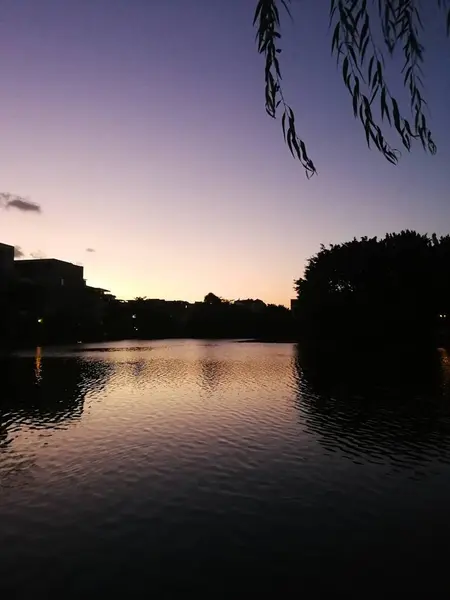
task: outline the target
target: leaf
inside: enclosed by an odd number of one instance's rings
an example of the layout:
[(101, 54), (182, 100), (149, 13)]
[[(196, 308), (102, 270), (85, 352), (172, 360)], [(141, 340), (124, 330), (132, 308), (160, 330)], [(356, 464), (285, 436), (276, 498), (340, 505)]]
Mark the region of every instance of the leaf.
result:
[(274, 2), (271, 7), (271, 8), (273, 12), (273, 18), (276, 24), (278, 25), (280, 24), (279, 13), (278, 8)]
[(253, 21), (253, 26), (254, 26), (258, 19), (261, 13), (262, 8), (264, 3), (264, 0), (259, 0), (259, 1), (256, 8)]
[(378, 79), (380, 83), (383, 81), (383, 77), (382, 66), (381, 62), (378, 59), (377, 64), (377, 73)]
[(297, 139), (298, 138), (294, 135), (292, 140), (292, 144), (294, 148), (298, 158), (301, 159), (301, 154), (299, 145)]
[(291, 128), (292, 127), (294, 127), (295, 120), (295, 116), (293, 111), (291, 107), (288, 107), (289, 119)]
[(343, 62), (343, 78), (346, 85), (347, 86), (348, 86), (347, 79), (348, 76), (349, 60), (346, 56)]
[(371, 96), (369, 103), (371, 105), (373, 102), (379, 91), (380, 87), (378, 84), (377, 84), (373, 90)]
[(392, 100), (393, 115), (395, 127), (399, 133), (401, 133), (400, 116), (400, 114), (397, 101), (393, 97)]
[(384, 87), (383, 86), (380, 99), (381, 103), (381, 114), (382, 120), (386, 114), (386, 116), (390, 123), (390, 118), (388, 108), (386, 101), (386, 88)]
[(365, 119), (364, 115), (363, 106), (364, 105), (360, 104), (359, 109), (359, 115), (362, 125), (365, 126)]
[(414, 138), (417, 137), (416, 135), (412, 133), (411, 127), (409, 121), (405, 119), (404, 124), (405, 129), (409, 136)]
[(372, 73), (374, 62), (375, 57), (373, 56), (372, 56), (369, 62), (368, 72), (369, 84), (370, 85), (372, 78)]
[(353, 110), (355, 118), (357, 117), (357, 113), (359, 94), (359, 81), (358, 77), (355, 77), (355, 85), (353, 91)]
[(362, 47), (360, 56), (360, 60), (361, 66), (364, 62), (364, 60), (367, 48), (369, 41), (369, 37), (367, 37), (364, 42)]
[(410, 66), (405, 70), (404, 81), (404, 85), (406, 86), (407, 81), (411, 74), (412, 70), (412, 66)]
[(330, 1), (329, 18), (329, 27), (331, 27), (331, 24), (333, 20), (335, 12), (336, 12), (336, 0), (332, 0)]
[(303, 157), (305, 160), (309, 160), (306, 149), (306, 147), (303, 141), (301, 139), (300, 141), (300, 146), (302, 153)]
[(351, 56), (352, 60), (354, 65), (357, 65), (357, 61), (355, 52), (353, 46), (349, 45), (348, 47), (348, 51)]
[(402, 139), (404, 145), (407, 149), (409, 152), (411, 148), (411, 142), (409, 137), (407, 134), (403, 134)]
[[(292, 19), (292, 14), (286, 0), (281, 0), (281, 2), (283, 5), (290, 18)], [(288, 0), (289, 2), (291, 1), (289, 0)]]
[(366, 120), (365, 127), (365, 131), (367, 144), (370, 149), (370, 123), (367, 121)]
[(290, 129), (288, 129), (287, 136), (287, 141), (288, 147), (292, 155), (293, 155), (292, 140), (292, 130)]
[(337, 48), (339, 40), (340, 24), (339, 22), (338, 22), (334, 30), (332, 40), (332, 52)]
[[(361, 41), (366, 39), (367, 33), (368, 35), (369, 25), (369, 21), (368, 16), (366, 13), (366, 17), (361, 31), (360, 38)], [(367, 42), (369, 38), (367, 36)]]
[(275, 68), (276, 73), (279, 79), (281, 79), (281, 73), (278, 59), (275, 57), (274, 56), (273, 63), (273, 64)]
[(371, 84), (372, 91), (379, 83), (379, 73), (377, 70), (374, 74), (372, 81), (372, 86)]
[(353, 110), (355, 118), (357, 117), (358, 111), (358, 98), (355, 94), (353, 97)]

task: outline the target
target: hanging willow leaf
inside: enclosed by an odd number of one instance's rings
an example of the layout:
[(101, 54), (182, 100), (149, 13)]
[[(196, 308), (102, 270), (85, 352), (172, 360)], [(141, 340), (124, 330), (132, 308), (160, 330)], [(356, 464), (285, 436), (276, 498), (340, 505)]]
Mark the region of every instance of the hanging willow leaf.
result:
[[(422, 68), (424, 57), (424, 48), (421, 42), (423, 24), (420, 14), (420, 0), (374, 0), (375, 11), (366, 0), (330, 0), (329, 13), (329, 24), (332, 31), (331, 50), (340, 66), (344, 83), (352, 98), (352, 108), (355, 117), (361, 120), (368, 145), (373, 144), (390, 163), (397, 164), (400, 153), (387, 142), (380, 123), (390, 127), (403, 146), (409, 151), (414, 140), (418, 140), (426, 151), (435, 154), (436, 146), (424, 113), (427, 104), (423, 95)], [(292, 0), (257, 0), (254, 22), (259, 53), (265, 56), (265, 96), (266, 112), (275, 119), (282, 110), (282, 127), (285, 140), (293, 156), (300, 160), (308, 177), (315, 174), (316, 168), (308, 155), (304, 141), (299, 138), (292, 109), (285, 101), (281, 84), (281, 68), (277, 57), (281, 51), (280, 12), (281, 7), (292, 17), (289, 6)], [(385, 55), (391, 56), (398, 47), (402, 49), (403, 63), (401, 71), (404, 85), (409, 95), (409, 115), (405, 112), (391, 92), (384, 70)], [(450, 0), (426, 0), (427, 10), (432, 5), (444, 11), (446, 31), (450, 36)]]
[[(265, 105), (266, 111), (272, 118), (276, 118), (278, 109), (283, 109), (282, 120), (283, 135), (292, 155), (300, 161), (308, 177), (316, 174), (316, 169), (306, 150), (306, 146), (299, 136), (296, 127), (294, 113), (285, 100), (281, 84), (282, 76), (279, 62), (277, 57), (281, 51), (279, 44), (281, 37), (279, 30), (280, 20), (278, 5), (278, 0), (259, 0), (256, 7), (253, 24), (258, 28), (256, 36), (259, 53), (265, 56)], [(290, 15), (288, 3), (291, 0), (281, 0), (280, 3)]]

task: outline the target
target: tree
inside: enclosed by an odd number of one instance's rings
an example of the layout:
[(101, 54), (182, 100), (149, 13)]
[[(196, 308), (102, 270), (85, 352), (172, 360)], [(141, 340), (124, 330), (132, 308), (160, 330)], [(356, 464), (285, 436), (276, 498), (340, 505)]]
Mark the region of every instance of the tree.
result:
[[(378, 0), (371, 3), (366, 0), (331, 0), (329, 20), (332, 31), (331, 48), (342, 71), (344, 83), (351, 97), (354, 116), (361, 120), (368, 146), (374, 145), (390, 163), (397, 164), (400, 154), (386, 139), (383, 127), (385, 120), (393, 130), (405, 150), (410, 151), (413, 141), (419, 141), (425, 150), (435, 155), (436, 147), (425, 116), (426, 101), (423, 95), (422, 68), (424, 53), (421, 37), (424, 29), (420, 14), (418, 0)], [(280, 44), (280, 7), (290, 16), (290, 0), (258, 0), (253, 23), (257, 28), (258, 52), (265, 56), (265, 102), (266, 112), (275, 119), (280, 111), (284, 138), (292, 155), (300, 161), (308, 178), (316, 173), (316, 168), (307, 151), (305, 143), (298, 134), (294, 112), (285, 99), (281, 83), (282, 79), (279, 56), (282, 51)], [(410, 100), (409, 118), (391, 92), (385, 73), (385, 56), (391, 58), (400, 46), (403, 57), (402, 79)], [(450, 0), (426, 0), (427, 8), (431, 3), (438, 10), (444, 11), (448, 36), (450, 32)]]
[(417, 336), (428, 335), (436, 330), (437, 326), (442, 324), (440, 315), (450, 315), (450, 279), (447, 266), (450, 255), (450, 238), (422, 235), (412, 231), (402, 231), (401, 233), (387, 234), (383, 239), (365, 238), (321, 248), (307, 263), (304, 276), (295, 282), (298, 299), (298, 313), (302, 329), (317, 337), (346, 338), (362, 337), (367, 340), (373, 337)]
[(204, 298), (204, 303), (207, 304), (217, 306), (222, 304), (222, 302), (221, 298), (210, 292)]

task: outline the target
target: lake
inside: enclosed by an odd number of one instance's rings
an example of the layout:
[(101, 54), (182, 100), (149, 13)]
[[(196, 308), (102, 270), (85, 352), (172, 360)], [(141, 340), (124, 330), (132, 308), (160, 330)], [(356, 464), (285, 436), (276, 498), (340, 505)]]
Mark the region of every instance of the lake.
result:
[(122, 342), (23, 352), (1, 364), (0, 435), (0, 590), (5, 598), (78, 598), (83, 594), (126, 594), (130, 597), (175, 597), (186, 591), (197, 595), (287, 594), (291, 597), (345, 592), (346, 596), (368, 597), (380, 591), (387, 595), (434, 594), (448, 589), (447, 565), (450, 548), (450, 358), (444, 350), (423, 356), (401, 350), (389, 355), (360, 347), (353, 354), (310, 352), (291, 344), (275, 344), (173, 340), (152, 342)]

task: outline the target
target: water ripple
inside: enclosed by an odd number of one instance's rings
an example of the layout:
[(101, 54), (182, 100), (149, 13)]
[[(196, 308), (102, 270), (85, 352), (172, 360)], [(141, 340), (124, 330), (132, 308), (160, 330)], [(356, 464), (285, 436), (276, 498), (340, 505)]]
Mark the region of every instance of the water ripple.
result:
[[(431, 357), (383, 357), (359, 350), (358, 356), (319, 355), (288, 344), (247, 344), (175, 340), (47, 349), (21, 354), (0, 366), (3, 393), (0, 402), (0, 548), (5, 548), (0, 565), (0, 588), (19, 597), (74, 597), (91, 592), (140, 594), (144, 591), (205, 590), (249, 585), (252, 591), (296, 592), (301, 577), (303, 587), (313, 584), (317, 594), (352, 588), (367, 597), (367, 573), (372, 570), (371, 589), (379, 581), (418, 591), (422, 572), (428, 595), (443, 582), (436, 571), (449, 540), (450, 456), (449, 362), (445, 353)], [(411, 577), (405, 582), (402, 561)]]

